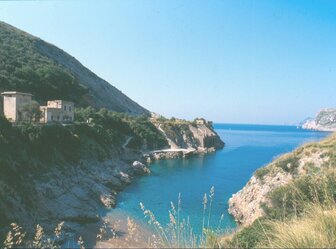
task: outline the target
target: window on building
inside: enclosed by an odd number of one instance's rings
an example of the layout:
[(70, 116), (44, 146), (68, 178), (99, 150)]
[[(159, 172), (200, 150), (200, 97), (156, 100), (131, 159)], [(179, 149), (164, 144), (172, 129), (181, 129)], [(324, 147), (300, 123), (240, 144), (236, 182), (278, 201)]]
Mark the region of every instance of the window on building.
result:
[(66, 106), (64, 106), (64, 110), (66, 111)]
[(53, 115), (51, 115), (51, 120), (53, 120)]
[(69, 110), (71, 113), (71, 106), (69, 106)]

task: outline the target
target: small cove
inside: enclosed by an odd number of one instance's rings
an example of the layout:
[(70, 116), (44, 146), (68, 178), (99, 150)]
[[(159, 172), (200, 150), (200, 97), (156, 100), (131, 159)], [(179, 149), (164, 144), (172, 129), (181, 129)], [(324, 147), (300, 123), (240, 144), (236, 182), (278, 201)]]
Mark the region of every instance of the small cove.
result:
[(209, 193), (210, 187), (215, 186), (215, 197), (212, 206), (212, 212), (210, 224), (211, 228), (217, 228), (222, 213), (225, 217), (221, 224), (222, 229), (232, 229), (236, 227), (235, 221), (227, 212), (228, 207), (227, 202), (230, 197), (244, 186), (255, 170), (267, 164), (279, 155), (291, 151), (303, 143), (320, 140), (329, 134), (328, 133), (298, 129), (294, 126), (252, 125), (224, 124), (215, 124), (214, 128), (226, 144), (224, 149), (211, 154), (195, 156), (187, 159), (164, 160), (150, 163), (151, 175), (140, 178), (127, 187), (118, 197), (117, 207), (109, 212), (110, 217), (121, 212), (126, 216), (130, 216), (140, 221), (144, 221), (139, 204), (141, 202), (154, 213), (156, 217), (163, 225), (169, 223), (168, 211), (171, 207), (169, 202), (173, 201), (177, 205), (178, 194), (181, 193), (182, 201), (182, 217), (189, 216), (195, 232), (201, 234), (203, 208), (202, 201), (204, 193)]

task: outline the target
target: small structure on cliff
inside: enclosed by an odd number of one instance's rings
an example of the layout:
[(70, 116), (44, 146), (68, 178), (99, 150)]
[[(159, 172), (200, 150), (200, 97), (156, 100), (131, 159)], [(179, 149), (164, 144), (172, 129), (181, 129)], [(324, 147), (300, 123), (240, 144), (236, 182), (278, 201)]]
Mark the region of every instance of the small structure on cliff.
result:
[(42, 114), (41, 117), (40, 122), (44, 123), (53, 122), (72, 122), (74, 119), (74, 103), (72, 102), (61, 100), (52, 100), (54, 101), (49, 101), (47, 102), (47, 106), (41, 106), (40, 109)]
[(3, 96), (3, 106), (4, 116), (11, 122), (30, 121), (30, 118), (28, 114), (25, 110), (25, 106), (31, 102), (32, 102), (32, 94), (13, 91), (7, 91), (0, 94)]
[[(62, 123), (74, 121), (74, 103), (69, 101), (60, 100), (56, 100), (48, 101), (46, 106), (41, 106), (36, 102), (32, 100), (32, 94), (28, 93), (19, 92), (13, 91), (8, 91), (0, 94), (4, 97), (3, 104), (3, 108), (4, 116), (11, 122), (32, 122), (32, 121), (44, 123), (54, 122), (58, 122)], [(32, 118), (31, 107), (29, 107), (33, 105), (35, 114)], [(35, 115), (37, 111), (38, 115)]]

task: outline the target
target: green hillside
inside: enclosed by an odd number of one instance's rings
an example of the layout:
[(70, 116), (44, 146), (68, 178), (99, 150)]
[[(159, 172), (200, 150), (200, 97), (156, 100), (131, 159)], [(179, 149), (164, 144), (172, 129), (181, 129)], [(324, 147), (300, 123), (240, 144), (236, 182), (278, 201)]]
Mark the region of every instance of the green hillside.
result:
[(148, 113), (148, 111), (137, 104), (111, 85), (97, 76), (82, 65), (74, 58), (63, 51), (29, 34), (19, 30), (3, 22), (0, 22), (0, 91), (20, 91), (32, 93), (38, 101), (42, 103), (48, 100), (55, 99), (60, 99), (69, 100), (75, 102), (76, 106), (92, 106), (98, 109), (105, 108), (115, 111), (138, 115)]
[(0, 91), (13, 90), (33, 93), (39, 101), (44, 101), (51, 99), (63, 98), (69, 100), (75, 101), (76, 103), (85, 104), (83, 97), (87, 92), (87, 88), (80, 84), (81, 83), (64, 68), (57, 64), (47, 57), (40, 54), (35, 47), (36, 39), (26, 34), (4, 24), (0, 23), (0, 73)]
[[(104, 166), (99, 163), (108, 160), (117, 161), (123, 153), (123, 144), (128, 137), (133, 137), (132, 144), (127, 147), (135, 153), (142, 149), (160, 149), (168, 145), (165, 138), (145, 116), (136, 117), (125, 114), (113, 112), (103, 109), (97, 112), (93, 108), (89, 107), (85, 109), (78, 109), (76, 113), (76, 122), (71, 125), (64, 126), (60, 124), (44, 125), (23, 124), (14, 126), (4, 118), (0, 116), (0, 211), (0, 240), (2, 237), (5, 226), (14, 221), (23, 222), (22, 214), (29, 220), (31, 215), (42, 205), (37, 192), (35, 183), (47, 179), (45, 175), (56, 171), (61, 178), (67, 178), (67, 172), (74, 170), (83, 171), (82, 161), (91, 161), (93, 165), (97, 164), (104, 172)], [(88, 118), (90, 123), (84, 123)], [(48, 216), (44, 214), (41, 218)]]

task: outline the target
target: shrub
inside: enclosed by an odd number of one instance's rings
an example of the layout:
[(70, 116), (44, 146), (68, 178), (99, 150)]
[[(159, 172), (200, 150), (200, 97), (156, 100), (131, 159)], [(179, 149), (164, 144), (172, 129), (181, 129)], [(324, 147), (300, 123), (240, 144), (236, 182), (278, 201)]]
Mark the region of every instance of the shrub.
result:
[(252, 223), (253, 224), (235, 233), (231, 240), (229, 241), (227, 247), (234, 248), (253, 248), (257, 246), (261, 241), (265, 240), (265, 234), (264, 232), (266, 228), (266, 224), (264, 219), (262, 219), (264, 218), (258, 219)]
[(268, 174), (270, 171), (271, 170), (267, 167), (263, 167), (261, 168), (260, 168), (256, 170), (254, 175), (259, 179), (262, 180), (264, 176)]
[(269, 193), (269, 197), (273, 207), (270, 208), (264, 205), (263, 207), (266, 214), (269, 218), (276, 219), (284, 219), (289, 217), (301, 215), (303, 212), (307, 203), (319, 203), (324, 204), (332, 200), (336, 200), (336, 174), (335, 170), (331, 169), (330, 170), (326, 170), (320, 175), (310, 175), (304, 176), (296, 180), (292, 183), (278, 188)]
[(292, 174), (296, 172), (297, 168), (299, 165), (299, 161), (298, 157), (294, 156), (291, 156), (287, 158), (282, 160), (278, 161), (276, 165), (286, 172), (290, 173)]

